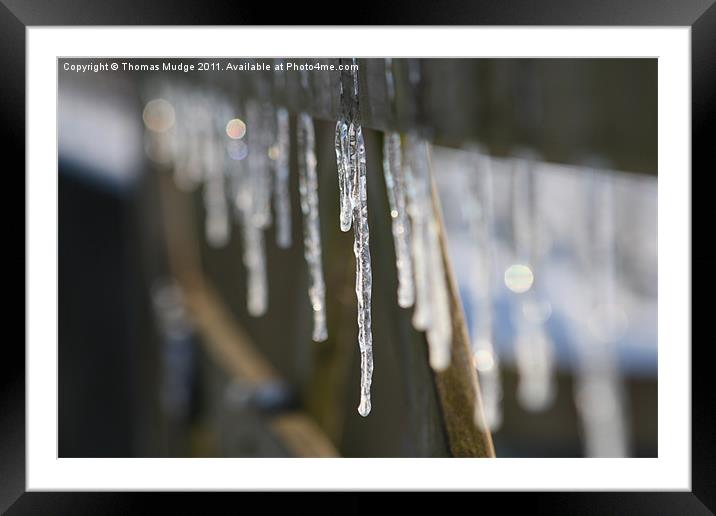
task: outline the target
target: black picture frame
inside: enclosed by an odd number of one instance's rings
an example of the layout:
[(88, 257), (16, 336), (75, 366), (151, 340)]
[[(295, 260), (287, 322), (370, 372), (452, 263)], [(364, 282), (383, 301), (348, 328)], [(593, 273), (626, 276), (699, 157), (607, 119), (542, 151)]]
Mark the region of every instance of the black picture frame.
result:
[[(375, 25), (395, 24), (480, 25), (675, 25), (691, 27), (692, 129), (692, 210), (700, 204), (703, 214), (693, 210), (692, 238), (710, 219), (696, 197), (709, 195), (709, 188), (693, 189), (696, 173), (716, 172), (716, 154), (713, 149), (716, 108), (716, 4), (711, 0), (648, 0), (620, 1), (551, 0), (537, 3), (529, 0), (471, 1), (447, 0), (427, 6), (403, 0), (390, 3), (361, 4), (349, 23)], [(210, 4), (186, 1), (144, 1), (136, 0), (93, 2), (2, 0), (0, 6), (0, 124), (7, 177), (19, 181), (25, 198), (25, 181), (19, 170), (25, 170), (25, 44), (27, 27), (50, 25), (225, 25), (298, 23), (316, 25), (316, 12), (332, 9), (332, 5), (313, 5), (308, 10), (303, 3), (254, 3), (245, 6), (233, 0)], [(480, 495), (484, 501), (495, 500), (501, 510), (509, 510), (525, 502), (549, 512), (581, 513), (712, 514), (716, 511), (715, 390), (707, 353), (712, 343), (705, 341), (692, 346), (692, 492), (597, 493), (532, 493), (520, 496)], [(148, 494), (25, 493), (25, 353), (22, 340), (5, 338), (0, 368), (0, 509), (10, 514), (60, 514), (64, 512), (102, 514), (145, 512)], [(703, 237), (699, 254), (692, 248), (692, 270), (709, 270), (716, 256)], [(182, 512), (208, 512), (205, 495), (197, 501), (181, 498)], [(15, 215), (7, 212), (5, 228), (16, 229)], [(692, 302), (693, 315), (707, 309)], [(19, 190), (6, 189), (6, 201)], [(9, 306), (19, 306), (12, 297), (7, 299)], [(709, 281), (696, 282), (703, 291)], [(23, 239), (23, 259), (27, 260)], [(163, 495), (162, 504), (170, 501)]]

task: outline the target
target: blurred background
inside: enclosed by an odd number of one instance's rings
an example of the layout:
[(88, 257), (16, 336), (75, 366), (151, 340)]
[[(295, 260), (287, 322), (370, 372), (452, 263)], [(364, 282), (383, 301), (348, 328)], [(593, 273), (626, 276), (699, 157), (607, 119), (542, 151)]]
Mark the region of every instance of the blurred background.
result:
[[(493, 442), (496, 457), (657, 456), (657, 61), (644, 59), (74, 59), (58, 62), (59, 194), (59, 455), (65, 457), (281, 457), (304, 456), (385, 457), (484, 456)], [(453, 341), (452, 366), (444, 373), (431, 370), (425, 334), (413, 327), (413, 309), (398, 306), (393, 207), (384, 174), (387, 135), (398, 133), (430, 143), (427, 157), (448, 284)], [(360, 371), (352, 234), (339, 228), (339, 195), (335, 142), (336, 120), (348, 113), (359, 113), (365, 144), (372, 272), (373, 410), (366, 418), (358, 414)], [(326, 341), (312, 341), (314, 313), (308, 294), (311, 279), (304, 254), (305, 220), (300, 201), (298, 114), (309, 114), (315, 131), (317, 209), (325, 286)], [(241, 205), (263, 194), (273, 206), (271, 221), (256, 232), (241, 220)], [(82, 68), (102, 62), (120, 62), (118, 71)], [(475, 404), (484, 412), (485, 426), (474, 425)], [(403, 162), (414, 160), (414, 147), (403, 145)], [(286, 170), (284, 201), (280, 201), (281, 167)], [(358, 64), (356, 72), (335, 70), (344, 64)], [(472, 382), (476, 374), (481, 392), (476, 401)], [(358, 78), (358, 94), (347, 87)]]

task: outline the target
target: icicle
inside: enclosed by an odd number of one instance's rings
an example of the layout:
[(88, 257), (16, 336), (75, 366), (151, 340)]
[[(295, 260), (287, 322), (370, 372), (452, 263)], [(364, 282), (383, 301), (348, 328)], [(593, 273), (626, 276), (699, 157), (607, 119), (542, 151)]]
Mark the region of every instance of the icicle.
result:
[[(351, 73), (353, 84), (353, 106), (345, 110), (345, 116), (350, 118), (350, 123), (346, 120), (339, 120), (336, 126), (336, 133), (334, 142), (339, 179), (340, 201), (340, 226), (342, 231), (348, 231), (352, 225), (354, 232), (354, 251), (356, 267), (356, 283), (358, 338), (361, 362), (360, 400), (357, 412), (365, 418), (371, 412), (371, 388), (373, 369), (371, 310), (372, 277), (369, 238), (365, 144), (361, 126), (358, 120), (359, 77), (357, 67)], [(341, 103), (345, 103), (343, 84), (341, 76)], [(357, 60), (353, 58), (352, 63), (356, 66)]]
[(417, 329), (426, 331), (429, 345), (429, 358), (431, 366), (438, 371), (446, 369), (450, 365), (451, 351), (452, 327), (444, 266), (438, 234), (438, 226), (432, 201), (428, 146), (427, 142), (413, 135), (409, 135), (406, 140), (405, 153), (405, 177), (408, 202), (408, 210), (411, 220), (411, 234), (413, 246), (413, 261), (415, 273), (415, 308), (413, 316), (413, 324)]
[[(502, 391), (499, 358), (494, 346), (492, 330), (493, 318), (492, 283), (491, 279), (494, 259), (492, 234), (494, 212), (492, 196), (493, 192), (491, 160), (488, 156), (480, 154), (471, 154), (471, 160), (467, 167), (469, 176), (464, 213), (475, 241), (471, 282), (474, 298), (474, 315), (471, 329), (473, 358), (478, 375), (484, 412), (484, 427), (493, 431), (499, 428), (502, 419), (501, 406)], [(476, 424), (483, 425), (482, 415), (476, 409), (475, 418)]]
[(387, 192), (389, 201), (396, 260), (396, 264), (398, 279), (398, 289), (397, 294), (399, 306), (405, 308), (413, 305), (415, 298), (412, 267), (410, 228), (406, 206), (406, 198), (404, 172), (402, 165), (400, 135), (396, 133), (388, 133), (384, 135), (383, 167)]
[(291, 246), (291, 210), (289, 190), (289, 168), (290, 134), (288, 112), (285, 108), (279, 108), (276, 113), (277, 117), (277, 125), (276, 142), (272, 149), (271, 157), (275, 160), (274, 205), (276, 216), (276, 243), (281, 248), (287, 248)]
[(185, 191), (193, 191), (200, 185), (202, 178), (202, 125), (204, 121), (203, 104), (197, 94), (191, 94), (186, 91), (180, 91), (177, 103), (177, 113), (176, 144), (174, 166), (174, 180), (177, 187)]
[[(230, 228), (228, 206), (225, 189), (224, 160), (223, 135), (217, 133), (213, 124), (216, 120), (210, 119), (211, 124), (206, 129), (203, 158), (205, 169), (204, 203), (206, 212), (205, 227), (207, 242), (214, 247), (223, 247), (228, 241)], [(221, 124), (221, 117), (219, 117), (219, 124)]]
[(370, 390), (373, 370), (372, 334), (371, 323), (371, 301), (372, 279), (369, 238), (366, 174), (366, 162), (364, 141), (360, 124), (351, 124), (355, 129), (355, 145), (351, 145), (351, 168), (354, 175), (353, 184), (354, 252), (356, 262), (356, 291), (358, 310), (358, 338), (361, 357), (361, 396), (358, 410), (361, 416), (367, 416), (371, 410)]
[(336, 157), (338, 174), (339, 188), (340, 227), (343, 232), (350, 231), (352, 220), (352, 178), (350, 168), (349, 127), (345, 120), (339, 120), (336, 125), (335, 138), (334, 145)]
[(246, 268), (247, 278), (247, 310), (250, 315), (256, 317), (264, 315), (266, 313), (268, 305), (268, 288), (266, 270), (264, 236), (263, 229), (252, 223), (251, 220), (243, 220), (242, 226), (244, 239), (243, 261)]
[(591, 197), (592, 204), (586, 214), (587, 220), (591, 220), (591, 227), (584, 231), (590, 238), (585, 243), (590, 251), (587, 255), (586, 269), (593, 279), (590, 288), (591, 302), (584, 315), (587, 326), (583, 333), (585, 340), (581, 348), (579, 373), (576, 384), (575, 399), (582, 421), (586, 444), (586, 455), (590, 457), (623, 457), (628, 455), (627, 424), (622, 390), (623, 386), (617, 366), (616, 342), (621, 332), (617, 292), (613, 178), (599, 175), (594, 170), (587, 170), (588, 179), (585, 183), (585, 194)]
[(444, 267), (441, 250), (441, 246), (438, 239), (438, 227), (436, 218), (431, 217), (428, 223), (429, 225), (428, 231), (431, 302), (432, 320), (427, 332), (427, 338), (429, 346), (429, 357), (431, 366), (438, 372), (449, 367), (451, 358), (452, 324)]
[(257, 197), (257, 210), (255, 214), (259, 219), (260, 226), (264, 229), (271, 225), (272, 221), (271, 201), (272, 181), (270, 153), (275, 137), (275, 128), (277, 121), (275, 111), (270, 104), (267, 103), (262, 105), (261, 112), (261, 118), (259, 126), (260, 134), (259, 133), (260, 144), (259, 151), (261, 172), (256, 176), (257, 186), (257, 191), (254, 193)]
[(415, 151), (411, 139), (404, 149), (406, 159), (403, 159), (404, 176), (406, 181), (407, 205), (407, 210), (410, 217), (411, 225), (412, 257), (414, 270), (415, 288), (415, 294), (414, 309), (412, 321), (414, 328), (425, 331), (430, 326), (429, 293), (428, 281), (429, 277), (429, 270), (426, 249), (426, 237), (427, 229), (426, 218), (427, 214), (424, 199), (426, 195), (422, 190), (424, 186), (420, 179), (415, 177), (413, 170), (409, 153)]
[(554, 371), (553, 345), (543, 325), (549, 316), (549, 305), (542, 299), (537, 287), (533, 285), (541, 255), (539, 238), (541, 229), (539, 220), (540, 212), (537, 202), (536, 173), (534, 169), (534, 158), (527, 159), (516, 159), (513, 164), (513, 196), (512, 201), (515, 256), (519, 263), (515, 264), (508, 268), (505, 277), (507, 286), (519, 295), (517, 302), (519, 312), (515, 348), (519, 379), (517, 395), (520, 402), (527, 410), (538, 411), (546, 409), (554, 400), (556, 391)]
[(316, 170), (315, 137), (313, 122), (310, 116), (305, 113), (300, 113), (298, 121), (297, 141), (299, 156), (298, 160), (301, 207), (304, 218), (304, 253), (308, 267), (310, 280), (309, 295), (314, 317), (313, 336), (313, 341), (323, 341), (327, 339), (325, 296), (325, 284), (323, 275), (318, 196), (318, 182)]
[(268, 210), (270, 216), (270, 188), (267, 147), (267, 139), (263, 131), (261, 111), (256, 103), (250, 102), (247, 106), (248, 169), (245, 177), (240, 180), (240, 193), (237, 197), (244, 242), (243, 259), (247, 276), (247, 310), (251, 316), (260, 316), (266, 313), (268, 306), (268, 285), (266, 271), (265, 246), (263, 230), (270, 221), (266, 212), (268, 202)]

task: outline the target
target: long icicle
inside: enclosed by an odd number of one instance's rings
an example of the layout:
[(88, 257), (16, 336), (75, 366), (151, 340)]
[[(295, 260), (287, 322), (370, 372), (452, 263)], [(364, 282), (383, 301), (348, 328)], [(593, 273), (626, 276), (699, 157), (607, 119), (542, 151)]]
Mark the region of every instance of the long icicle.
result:
[[(206, 129), (205, 152), (204, 156), (206, 169), (204, 190), (203, 194), (206, 213), (205, 222), (205, 229), (207, 241), (212, 247), (222, 247), (227, 244), (230, 234), (228, 204), (225, 191), (224, 156), (225, 156), (222, 135), (217, 132), (213, 126), (215, 121), (212, 116)], [(218, 122), (221, 126), (221, 116), (217, 116)]]
[(383, 167), (385, 180), (389, 203), (396, 259), (396, 265), (398, 280), (397, 294), (399, 307), (405, 308), (413, 306), (415, 298), (415, 292), (413, 280), (413, 267), (411, 253), (410, 227), (406, 207), (406, 198), (404, 172), (402, 165), (400, 135), (394, 132), (384, 134)]
[(256, 317), (266, 314), (268, 303), (268, 287), (266, 269), (264, 236), (263, 229), (259, 227), (243, 214), (242, 223), (244, 242), (243, 260), (247, 271), (247, 310), (249, 314)]
[(416, 304), (413, 316), (413, 325), (418, 329), (426, 331), (429, 351), (429, 361), (432, 368), (437, 371), (445, 370), (450, 364), (451, 355), (452, 327), (444, 266), (438, 234), (439, 231), (431, 196), (430, 159), (428, 142), (414, 135), (408, 135), (406, 143), (406, 155), (411, 163), (406, 169), (406, 180), (413, 235), (413, 258), (415, 266), (416, 288)]
[(372, 335), (371, 322), (371, 300), (372, 280), (371, 263), (369, 245), (369, 234), (367, 202), (366, 168), (365, 145), (360, 124), (355, 124), (355, 139), (351, 139), (351, 167), (353, 175), (353, 201), (354, 253), (356, 261), (356, 291), (358, 310), (357, 320), (358, 324), (358, 338), (361, 357), (361, 395), (358, 410), (361, 416), (366, 417), (371, 412), (371, 400), (370, 391), (372, 379), (373, 367)]
[[(359, 75), (357, 67), (351, 72), (352, 84), (352, 104), (349, 108), (344, 104), (347, 100), (344, 96), (343, 76), (341, 76), (340, 96), (344, 109), (343, 117), (337, 121), (334, 143), (338, 173), (340, 197), (340, 229), (345, 232), (354, 227), (354, 251), (356, 266), (356, 278), (355, 289), (357, 300), (358, 341), (361, 361), (360, 401), (358, 408), (359, 414), (364, 417), (368, 416), (371, 410), (371, 388), (373, 369), (372, 333), (371, 324), (371, 302), (372, 278), (369, 239), (365, 143), (359, 119), (358, 101), (359, 97)], [(352, 59), (353, 66), (357, 64), (357, 59)]]
[(403, 163), (404, 175), (406, 181), (407, 209), (411, 223), (411, 233), (412, 253), (415, 281), (415, 304), (412, 321), (414, 327), (419, 330), (427, 330), (430, 324), (429, 297), (429, 290), (428, 286), (429, 270), (426, 249), (426, 238), (427, 231), (425, 198), (426, 194), (423, 190), (425, 186), (424, 181), (417, 177), (413, 168), (413, 160), (412, 155), (417, 151), (414, 137), (410, 136), (406, 138)]
[(277, 123), (276, 143), (272, 149), (272, 157), (275, 161), (274, 194), (274, 206), (276, 214), (276, 242), (279, 248), (288, 248), (292, 245), (291, 226), (291, 204), (289, 192), (289, 168), (290, 134), (288, 111), (284, 108), (279, 108), (276, 113)]
[(318, 199), (318, 183), (316, 169), (315, 140), (315, 133), (312, 119), (307, 113), (299, 114), (297, 138), (299, 157), (299, 185), (302, 211), (304, 218), (304, 254), (308, 267), (310, 280), (309, 295), (314, 317), (313, 334), (313, 341), (323, 341), (327, 339), (325, 296), (325, 285), (322, 266), (319, 210)]
[[(518, 320), (515, 350), (518, 374), (517, 398), (521, 405), (529, 411), (539, 411), (547, 409), (555, 400), (556, 388), (554, 369), (554, 347), (544, 325), (546, 320), (544, 315), (549, 313), (541, 296), (539, 282), (535, 284), (528, 284), (525, 292), (518, 289), (517, 306), (521, 314)], [(513, 163), (513, 187), (512, 208), (515, 255), (517, 264), (527, 268), (533, 279), (540, 277), (539, 265), (541, 252), (539, 238), (542, 230), (541, 215), (538, 202), (538, 175), (535, 169), (535, 157), (529, 156), (524, 159), (515, 159)]]
[(484, 412), (476, 404), (474, 417), (476, 424), (484, 429), (494, 431), (500, 427), (502, 418), (501, 406), (502, 392), (499, 357), (494, 346), (492, 327), (494, 316), (492, 295), (493, 287), (491, 279), (494, 261), (493, 239), (492, 235), (494, 215), (493, 195), (492, 162), (490, 157), (478, 152), (470, 153), (466, 167), (468, 178), (464, 213), (475, 243), (473, 249), (474, 255), (471, 281), (474, 291), (472, 335), (472, 349), (474, 364), (478, 374)]
[(422, 141), (421, 145), (427, 176), (428, 185), (426, 189), (428, 197), (424, 203), (429, 210), (427, 242), (429, 254), (429, 262), (432, 320), (427, 332), (430, 364), (434, 370), (441, 371), (448, 368), (451, 360), (452, 324), (447, 286), (446, 271), (440, 242), (438, 221), (432, 199), (432, 178), (430, 149), (428, 142)]
[(241, 214), (241, 221), (244, 239), (243, 261), (247, 271), (247, 310), (251, 316), (260, 316), (266, 313), (268, 306), (268, 285), (266, 273), (265, 246), (263, 230), (268, 223), (266, 216), (264, 202), (265, 190), (270, 184), (265, 177), (269, 172), (266, 161), (265, 137), (262, 130), (260, 107), (254, 102), (250, 102), (247, 106), (247, 131), (249, 147), (248, 160), (248, 180), (245, 185), (250, 194), (241, 200), (240, 204), (244, 209)]

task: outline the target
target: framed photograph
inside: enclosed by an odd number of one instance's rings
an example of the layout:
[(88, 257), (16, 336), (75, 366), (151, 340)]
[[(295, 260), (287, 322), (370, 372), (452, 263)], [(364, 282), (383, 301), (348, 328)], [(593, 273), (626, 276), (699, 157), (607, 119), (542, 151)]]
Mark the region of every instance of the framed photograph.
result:
[[(692, 343), (692, 224), (703, 219), (692, 215), (692, 170), (714, 168), (710, 142), (716, 90), (716, 8), (707, 1), (622, 7), (576, 2), (538, 12), (533, 7), (449, 2), (433, 13), (397, 5), (361, 14), (362, 26), (316, 26), (303, 14), (277, 14), (260, 5), (249, 20), (233, 6), (83, 5), (5, 2), (0, 11), (4, 151), (25, 174), (25, 343), (12, 340), (4, 379), (0, 506), (10, 514), (58, 512), (132, 512), (144, 502), (125, 491), (530, 491), (550, 511), (709, 514), (714, 512), (713, 388), (704, 345)], [(710, 255), (695, 264), (710, 267)]]

